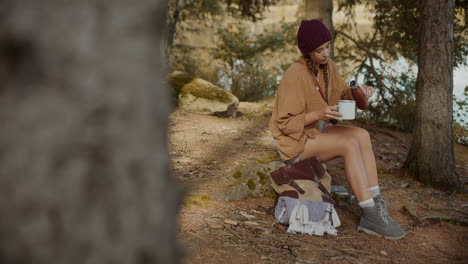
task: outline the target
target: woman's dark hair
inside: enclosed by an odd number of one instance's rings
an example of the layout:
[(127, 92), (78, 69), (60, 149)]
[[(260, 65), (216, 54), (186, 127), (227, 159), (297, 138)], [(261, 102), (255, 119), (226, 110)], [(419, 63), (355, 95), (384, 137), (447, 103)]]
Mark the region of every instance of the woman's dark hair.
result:
[[(320, 70), (321, 68), (324, 74), (325, 86), (324, 88), (325, 100), (328, 104), (328, 81), (329, 83), (328, 74), (328, 63), (324, 64), (320, 64)], [(313, 72), (316, 77), (318, 77), (318, 73), (319, 69), (316, 68), (313, 63), (312, 60), (309, 55), (303, 55), (303, 57), (305, 60), (310, 71)]]

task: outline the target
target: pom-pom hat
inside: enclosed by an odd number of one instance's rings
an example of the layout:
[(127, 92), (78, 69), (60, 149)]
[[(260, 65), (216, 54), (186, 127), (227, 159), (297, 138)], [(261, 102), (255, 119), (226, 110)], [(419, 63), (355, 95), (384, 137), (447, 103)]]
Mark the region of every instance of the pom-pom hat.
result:
[(316, 19), (310, 20), (302, 20), (297, 33), (297, 37), (298, 47), (302, 54), (306, 55), (320, 46), (325, 43), (332, 40), (332, 37), (330, 32), (327, 28), (324, 23)]

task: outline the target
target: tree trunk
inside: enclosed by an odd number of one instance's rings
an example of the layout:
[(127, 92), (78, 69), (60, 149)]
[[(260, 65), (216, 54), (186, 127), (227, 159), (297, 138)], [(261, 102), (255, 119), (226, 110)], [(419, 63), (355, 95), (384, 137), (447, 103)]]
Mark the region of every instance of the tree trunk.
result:
[(179, 250), (176, 246), (176, 213), (181, 195), (170, 174), (167, 146), (167, 132), (169, 108), (169, 95), (165, 85), (166, 66), (162, 63), (161, 42), (166, 15), (167, 1), (142, 0), (138, 1), (117, 0), (111, 1), (2, 0), (0, 7), (0, 119), (0, 263), (90, 263), (178, 263)]
[(165, 55), (167, 59), (167, 63), (169, 66), (169, 61), (174, 43), (174, 42), (176, 35), (176, 31), (177, 25), (179, 21), (179, 0), (168, 0), (168, 8), (166, 21), (167, 21), (166, 33), (165, 31), (166, 37), (162, 40), (164, 41), (164, 45)]
[[(305, 19), (318, 19), (322, 21), (326, 25), (334, 39), (335, 33), (334, 35), (333, 19), (332, 21), (333, 11), (333, 1), (329, 0), (305, 0)], [(334, 54), (333, 49), (334, 45), (332, 40), (331, 45), (331, 50), (330, 55), (332, 59)]]
[(430, 0), (421, 2), (421, 33), (419, 43), (419, 50), (418, 71), (416, 91), (416, 117), (412, 144), (404, 168), (419, 181), (444, 189), (452, 190), (458, 187), (460, 182), (455, 169), (454, 151), (453, 146), (454, 142), (452, 130), (452, 121), (453, 67), (453, 52), (454, 0)]

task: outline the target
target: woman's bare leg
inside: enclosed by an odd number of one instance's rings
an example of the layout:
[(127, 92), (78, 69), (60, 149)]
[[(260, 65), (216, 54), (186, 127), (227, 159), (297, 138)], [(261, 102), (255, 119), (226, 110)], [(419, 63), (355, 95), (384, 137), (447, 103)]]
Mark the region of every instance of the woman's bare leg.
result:
[(345, 174), (349, 183), (359, 202), (368, 200), (372, 198), (369, 189), (368, 191), (369, 184), (360, 149), (359, 143), (356, 137), (343, 133), (336, 132), (338, 133), (324, 133), (317, 135), (317, 139), (311, 139), (306, 141), (304, 152), (300, 155), (302, 160), (315, 156), (316, 156), (322, 161), (327, 161), (340, 156), (344, 157), (345, 163)]
[(339, 125), (330, 127), (327, 133), (331, 134), (346, 135), (349, 137), (353, 137), (357, 139), (359, 143), (361, 154), (364, 164), (368, 181), (369, 187), (378, 186), (378, 180), (376, 163), (369, 134), (366, 130), (361, 128), (348, 126), (342, 126)]

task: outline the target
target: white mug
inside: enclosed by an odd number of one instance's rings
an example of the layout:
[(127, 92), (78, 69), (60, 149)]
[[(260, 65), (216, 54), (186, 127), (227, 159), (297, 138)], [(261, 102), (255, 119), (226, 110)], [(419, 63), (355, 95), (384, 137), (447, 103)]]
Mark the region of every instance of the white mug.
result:
[(344, 120), (353, 120), (355, 119), (356, 103), (354, 100), (339, 100), (338, 103), (338, 112), (342, 114), (343, 115), (342, 118)]

